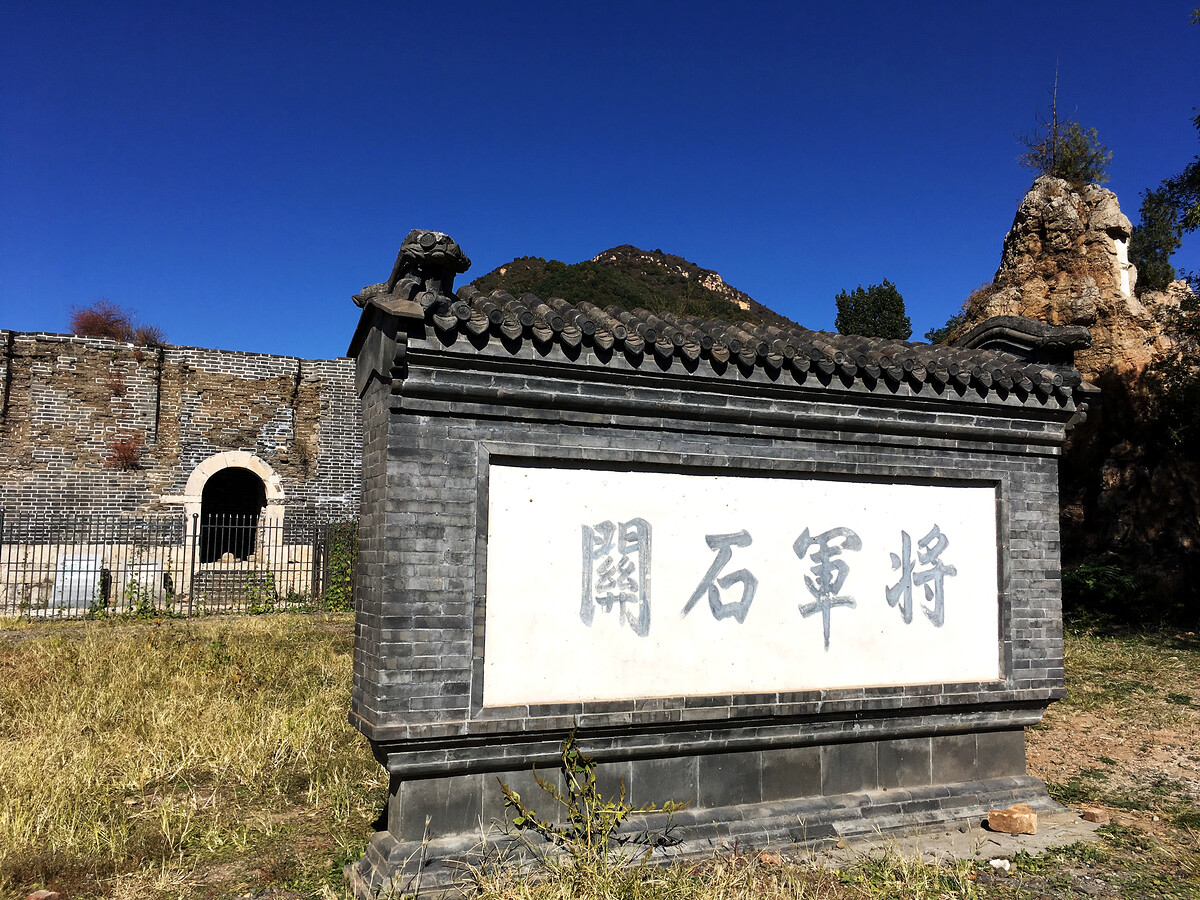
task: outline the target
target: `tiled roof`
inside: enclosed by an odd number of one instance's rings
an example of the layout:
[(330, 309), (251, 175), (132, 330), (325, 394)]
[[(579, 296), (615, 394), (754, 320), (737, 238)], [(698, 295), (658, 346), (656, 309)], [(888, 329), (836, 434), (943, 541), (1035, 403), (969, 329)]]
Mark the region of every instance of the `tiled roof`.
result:
[[(573, 358), (582, 346), (597, 351), (589, 357), (602, 363), (618, 353), (635, 358), (653, 356), (660, 371), (695, 371), (703, 364), (719, 375), (734, 367), (748, 374), (759, 367), (775, 375), (787, 371), (797, 382), (858, 383), (872, 391), (895, 391), (901, 383), (918, 392), (927, 384), (944, 394), (1012, 397), (1021, 402), (1071, 401), (1080, 391), (1090, 391), (1072, 364), (1072, 351), (1090, 345), (1087, 328), (1050, 326), (1028, 319), (1007, 316), (986, 321), (954, 345), (928, 344), (729, 321), (619, 308), (524, 294), (519, 298), (501, 290), (485, 294), (468, 284), (449, 295), (454, 275), (470, 264), (450, 238), (437, 232), (411, 232), (389, 282), (370, 286), (354, 298), (357, 304), (403, 318), (420, 318), (433, 326), (444, 340), (463, 335), (475, 352), (518, 354), (525, 340), (543, 348), (557, 344)], [(349, 351), (356, 356), (369, 326), (365, 315)]]
[(824, 375), (863, 381), (870, 387), (907, 382), (915, 387), (924, 383), (983, 394), (992, 391), (1068, 399), (1082, 380), (1071, 366), (1021, 358), (1013, 353), (976, 347), (934, 345), (814, 331), (797, 326), (789, 328), (683, 316), (581, 302), (575, 305), (559, 297), (543, 300), (529, 293), (518, 298), (498, 289), (486, 295), (469, 285), (459, 288), (453, 302), (433, 302), (424, 316), (443, 335), (461, 334), (473, 336), (476, 349), (484, 349), (480, 341), (515, 342), (525, 340), (574, 348), (584, 344), (637, 356), (653, 353), (662, 367), (693, 368), (698, 361), (724, 367), (784, 369), (800, 377)]

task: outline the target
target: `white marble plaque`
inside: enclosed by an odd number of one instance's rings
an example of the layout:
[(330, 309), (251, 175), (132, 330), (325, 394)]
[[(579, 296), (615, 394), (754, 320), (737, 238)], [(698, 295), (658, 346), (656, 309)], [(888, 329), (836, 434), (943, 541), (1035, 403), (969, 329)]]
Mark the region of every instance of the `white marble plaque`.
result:
[(72, 555), (64, 554), (57, 558), (54, 586), (49, 606), (54, 609), (86, 609), (94, 601), (99, 599), (101, 570), (101, 559), (98, 555), (76, 554)]
[(1000, 675), (996, 502), (994, 487), (887, 484), (812, 479), (530, 467), (499, 464), (490, 467), (483, 704), (493, 706), (994, 680)]

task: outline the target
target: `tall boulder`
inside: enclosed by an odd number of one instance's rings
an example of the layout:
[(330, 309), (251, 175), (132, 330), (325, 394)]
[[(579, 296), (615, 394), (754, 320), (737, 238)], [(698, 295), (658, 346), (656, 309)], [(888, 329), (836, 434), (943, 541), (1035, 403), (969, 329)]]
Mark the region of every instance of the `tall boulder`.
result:
[(1114, 193), (1096, 185), (1076, 186), (1056, 177), (1040, 176), (1021, 202), (1003, 246), (1000, 265), (992, 283), (971, 296), (957, 331), (960, 335), (992, 315), (1019, 315), (1056, 325), (1086, 325), (1092, 337), (1091, 348), (1075, 353), (1075, 364), (1086, 379), (1101, 388), (1101, 399), (1068, 443), (1061, 468), (1063, 555), (1065, 563), (1104, 562), (1140, 577), (1146, 596), (1171, 597), (1172, 615), (1200, 601), (1200, 462), (1172, 446), (1159, 419), (1154, 387), (1155, 366), (1171, 355), (1181, 340), (1180, 305), (1188, 290), (1181, 282), (1167, 292), (1135, 294), (1137, 274), (1126, 253), (1132, 228)]
[(1134, 378), (1170, 348), (1171, 340), (1164, 332), (1161, 305), (1170, 299), (1156, 294), (1147, 303), (1135, 296), (1137, 272), (1127, 257), (1132, 227), (1113, 192), (1096, 185), (1075, 187), (1060, 178), (1040, 176), (1021, 202), (1003, 246), (1000, 266), (989, 290), (984, 291), (969, 314), (972, 324), (993, 315), (1019, 315), (1056, 325), (1084, 325), (1092, 334), (1092, 348), (1076, 353), (1076, 365), (1085, 378), (1096, 382), (1109, 372)]

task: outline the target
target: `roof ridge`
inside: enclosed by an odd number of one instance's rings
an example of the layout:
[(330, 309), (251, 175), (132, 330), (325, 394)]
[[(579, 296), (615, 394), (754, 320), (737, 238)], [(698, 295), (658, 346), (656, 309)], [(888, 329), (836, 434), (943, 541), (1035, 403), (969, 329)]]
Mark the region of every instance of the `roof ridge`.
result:
[(512, 342), (528, 337), (540, 344), (561, 343), (572, 349), (586, 343), (608, 353), (617, 348), (634, 356), (652, 354), (668, 366), (676, 358), (691, 364), (706, 358), (719, 368), (732, 363), (746, 369), (790, 370), (800, 381), (810, 374), (864, 382), (873, 389), (881, 381), (894, 387), (904, 381), (919, 390), (921, 384), (930, 383), (964, 393), (970, 389), (982, 395), (999, 390), (1025, 401), (1043, 402), (1053, 394), (1065, 403), (1083, 380), (1072, 367), (1033, 358), (1024, 359), (1006, 350), (913, 342), (810, 330), (801, 326), (787, 327), (712, 319), (609, 305), (603, 309), (588, 301), (573, 303), (562, 297), (540, 298), (528, 292), (517, 298), (500, 288), (486, 295), (470, 284), (458, 287), (454, 301), (441, 300), (424, 311), (424, 318), (447, 337), (463, 329), (477, 339), (472, 344), (480, 351), (493, 332)]
[[(486, 295), (469, 283), (452, 292), (454, 275), (470, 264), (454, 240), (441, 233), (413, 231), (407, 237), (388, 283), (369, 286), (354, 298), (358, 305), (398, 319), (423, 320), (439, 332), (445, 345), (463, 332), (476, 352), (483, 352), (493, 334), (499, 337), (504, 350), (515, 355), (526, 337), (540, 348), (560, 344), (572, 360), (578, 358), (578, 348), (586, 344), (598, 351), (593, 357), (603, 365), (618, 351), (633, 359), (650, 354), (664, 373), (676, 364), (693, 372), (703, 359), (720, 376), (731, 364), (747, 375), (760, 368), (773, 379), (786, 369), (801, 384), (811, 377), (824, 384), (862, 385), (868, 390), (896, 391), (903, 383), (916, 393), (926, 384), (964, 397), (969, 390), (983, 397), (993, 392), (1023, 402), (1043, 404), (1054, 398), (1064, 406), (1076, 398), (1076, 391), (1090, 391), (1073, 366), (1072, 352), (1085, 339), (1080, 330), (1013, 318), (990, 320), (972, 331), (963, 344), (937, 345), (811, 330), (798, 325), (760, 324), (620, 307), (554, 297), (544, 300), (529, 292), (517, 297), (499, 288)], [(356, 356), (374, 319), (364, 313), (349, 349)]]

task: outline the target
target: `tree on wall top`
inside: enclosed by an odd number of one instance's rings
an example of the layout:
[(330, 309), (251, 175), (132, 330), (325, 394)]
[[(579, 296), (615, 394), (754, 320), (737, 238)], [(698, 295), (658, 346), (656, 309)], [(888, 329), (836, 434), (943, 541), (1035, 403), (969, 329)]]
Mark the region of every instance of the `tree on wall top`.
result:
[(885, 279), (880, 285), (870, 285), (865, 289), (860, 285), (852, 292), (841, 291), (835, 299), (837, 312), (835, 325), (838, 333), (906, 340), (912, 335), (911, 322), (906, 313), (902, 296), (891, 281)]

